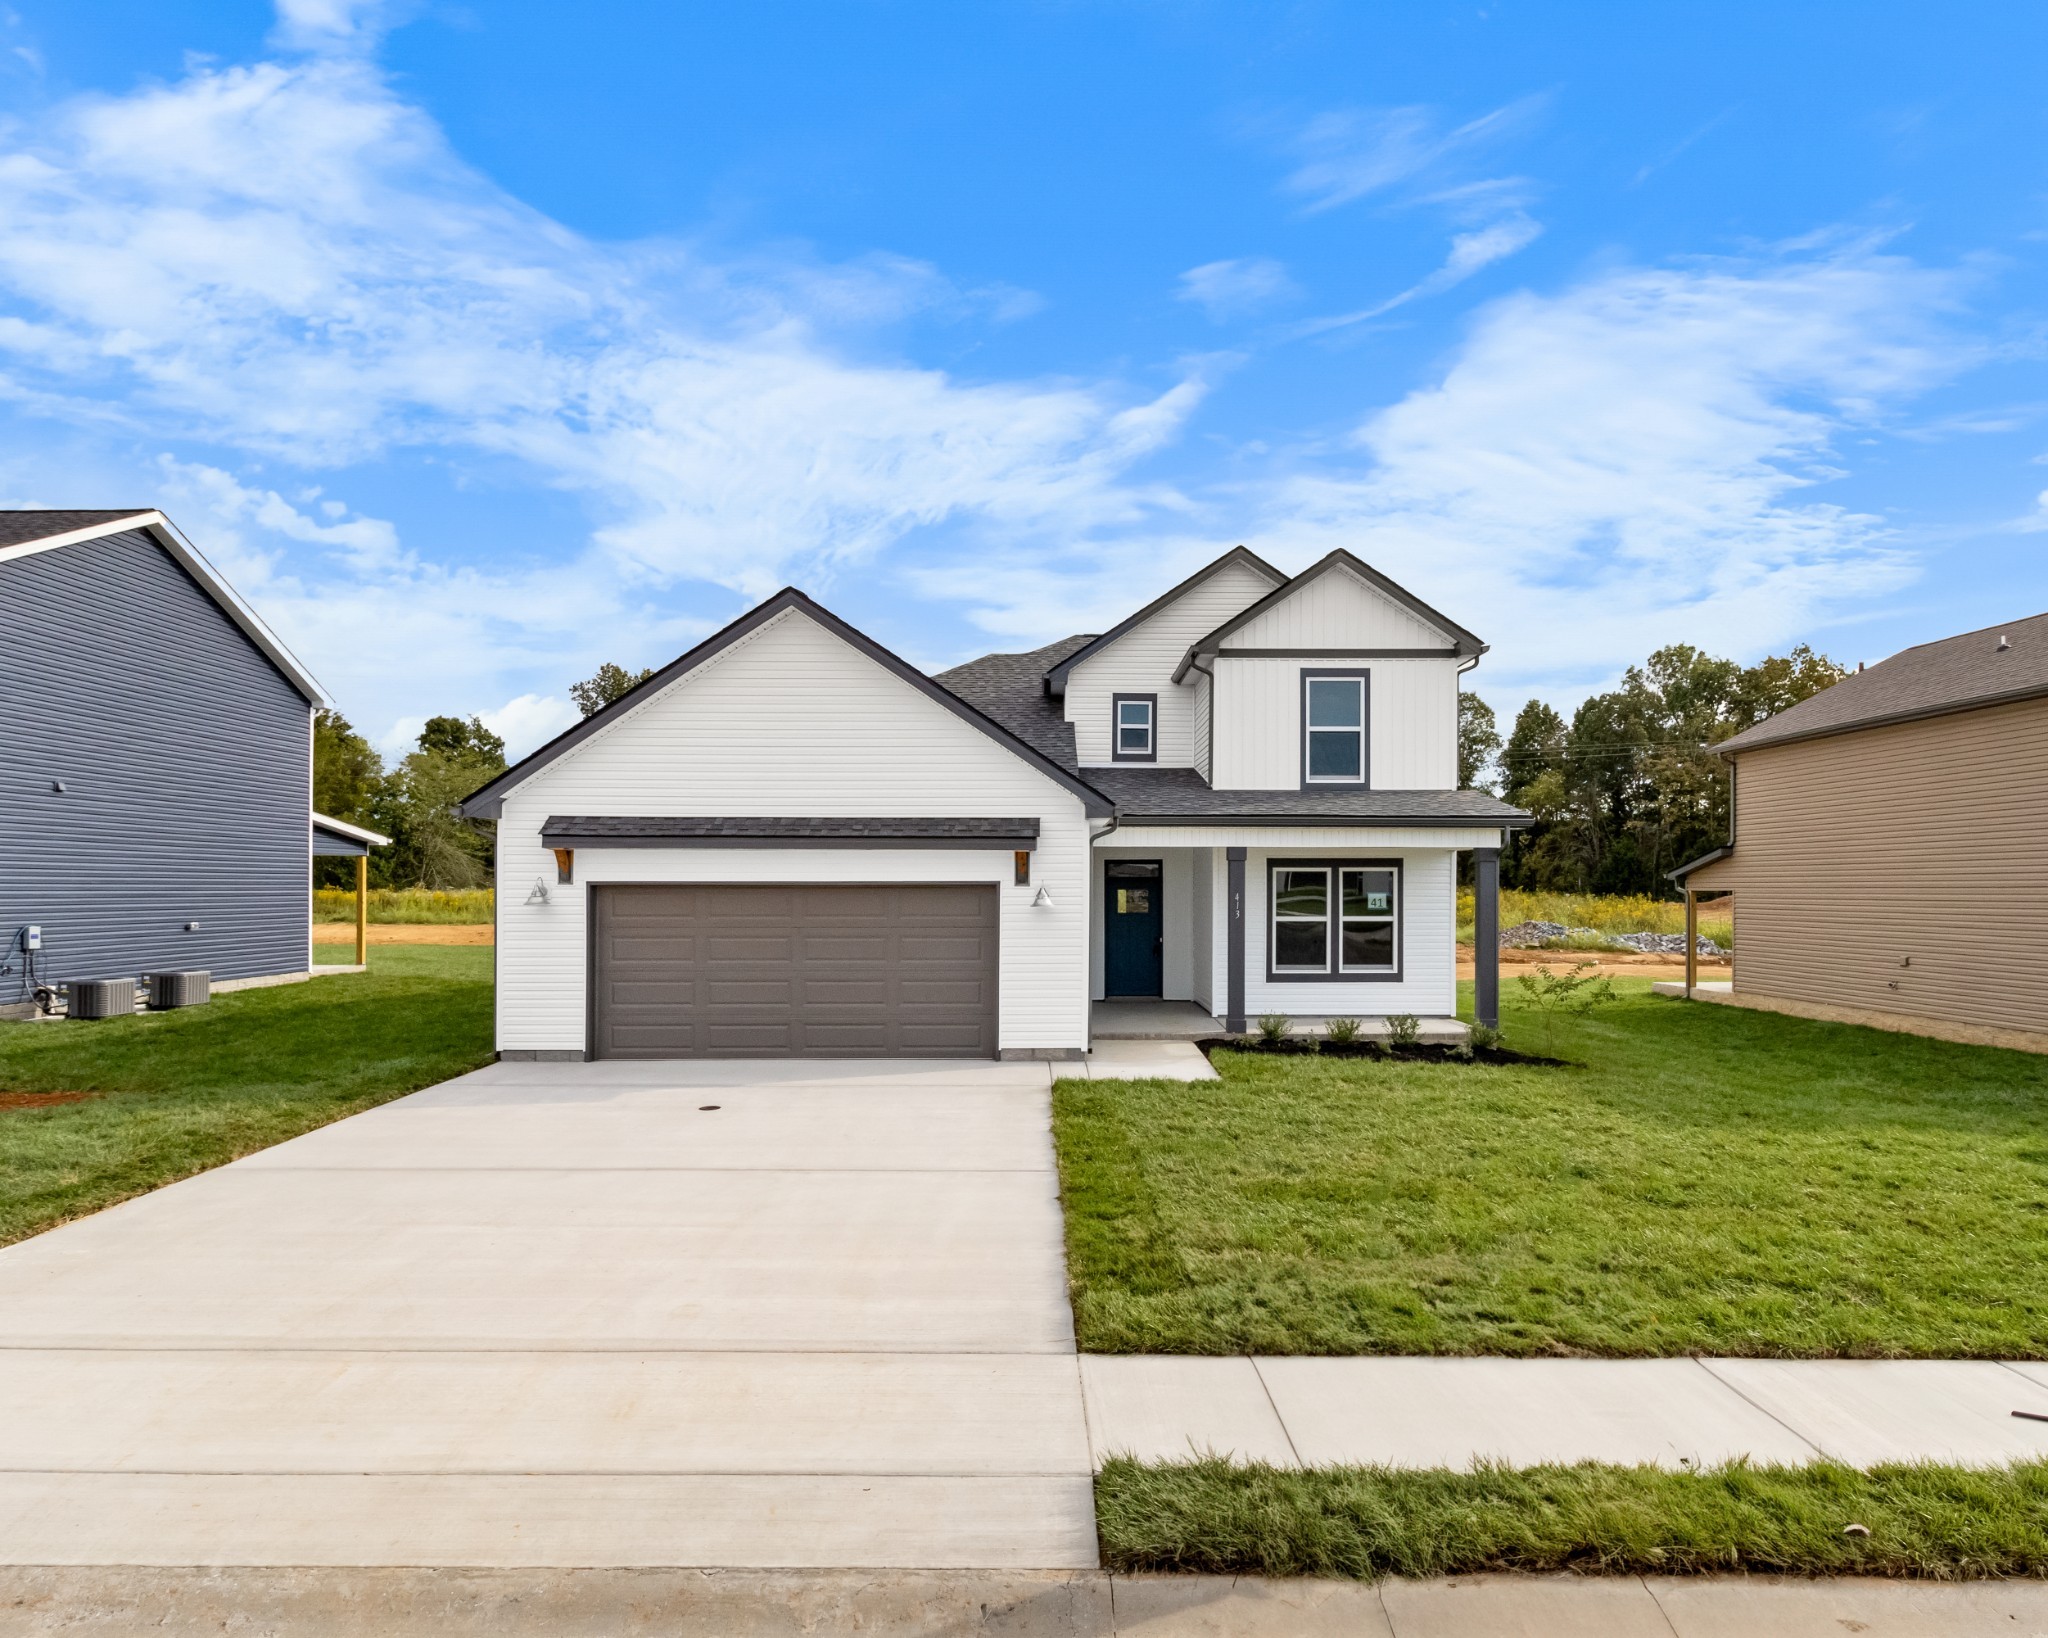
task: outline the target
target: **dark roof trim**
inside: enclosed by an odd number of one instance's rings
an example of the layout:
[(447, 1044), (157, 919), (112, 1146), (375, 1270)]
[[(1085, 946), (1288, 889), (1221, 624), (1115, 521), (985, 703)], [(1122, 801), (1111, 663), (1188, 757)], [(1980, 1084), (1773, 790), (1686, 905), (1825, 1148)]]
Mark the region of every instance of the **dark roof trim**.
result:
[(1191, 646), (1171, 678), (1178, 684), (1199, 657), (1218, 653), (1227, 637), (1334, 568), (1345, 568), (1396, 603), (1453, 639), (1452, 653), (1461, 657), (1475, 657), (1487, 651), (1488, 645), (1343, 548), (1337, 549)]
[(548, 846), (628, 847), (824, 847), (994, 849), (1032, 851), (1037, 845), (1041, 822), (1035, 817), (995, 818), (665, 816), (653, 817), (551, 816), (543, 822), (542, 839)]
[(459, 810), (469, 818), (497, 818), (506, 794), (624, 714), (786, 612), (801, 613), (1008, 750), (1080, 799), (1089, 816), (1109, 816), (1113, 807), (1101, 793), (912, 666), (793, 587), (788, 586), (672, 662), (602, 710), (562, 733), (467, 797)]
[(1694, 871), (1733, 855), (1734, 847), (1730, 844), (1715, 849), (1673, 870), (1666, 872), (1667, 880), (1680, 881)]
[(1282, 658), (1375, 659), (1387, 658), (1406, 659), (1444, 659), (1456, 656), (1459, 651), (1453, 647), (1428, 648), (1406, 647), (1340, 649), (1336, 648), (1256, 648), (1240, 647), (1216, 650), (1213, 658), (1236, 658), (1259, 659)]
[(1048, 693), (1063, 694), (1069, 674), (1075, 666), (1100, 651), (1229, 565), (1242, 564), (1271, 579), (1278, 585), (1285, 585), (1287, 576), (1241, 545), (1235, 547), (1051, 668), (1046, 675), (1046, 688)]
[(1719, 755), (1729, 758), (1768, 748), (2003, 705), (2048, 697), (2048, 686), (2037, 684), (1990, 695), (1983, 695), (1886, 713), (1799, 731), (1776, 733), (1744, 744), (1751, 734), (1759, 734), (1778, 719), (1772, 718), (1711, 748)]
[[(317, 681), (226, 580), (160, 510), (149, 509), (130, 514), (106, 514), (99, 521), (0, 545), (0, 563), (133, 530), (144, 531), (179, 564), (311, 706), (326, 707), (330, 700)], [(90, 513), (50, 513), (52, 520), (96, 516)]]
[(1533, 816), (1523, 813), (1460, 816), (1432, 815), (1403, 816), (1398, 814), (1355, 816), (1311, 812), (1234, 814), (1201, 812), (1147, 813), (1118, 809), (1119, 826), (1158, 825), (1207, 828), (1222, 825), (1240, 825), (1260, 827), (1287, 826), (1302, 828), (1348, 827), (1404, 827), (1521, 829), (1535, 823)]

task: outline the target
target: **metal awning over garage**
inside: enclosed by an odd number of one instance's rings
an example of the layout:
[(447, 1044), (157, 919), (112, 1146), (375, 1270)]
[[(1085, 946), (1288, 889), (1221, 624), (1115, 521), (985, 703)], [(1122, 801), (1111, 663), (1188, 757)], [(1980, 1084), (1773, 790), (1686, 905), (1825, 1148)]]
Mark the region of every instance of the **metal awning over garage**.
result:
[(1035, 850), (1041, 824), (1036, 817), (757, 816), (550, 816), (543, 822), (542, 841), (551, 848), (601, 847), (828, 847)]

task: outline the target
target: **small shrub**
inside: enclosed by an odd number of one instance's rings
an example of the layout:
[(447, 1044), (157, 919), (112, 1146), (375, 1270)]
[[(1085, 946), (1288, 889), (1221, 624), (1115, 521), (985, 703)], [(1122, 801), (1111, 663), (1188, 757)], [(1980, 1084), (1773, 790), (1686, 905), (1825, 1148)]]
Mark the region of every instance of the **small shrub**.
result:
[(1293, 1019), (1287, 1015), (1267, 1014), (1259, 1017), (1256, 1022), (1260, 1038), (1265, 1044), (1276, 1045), (1289, 1035), (1293, 1027)]
[(1326, 1020), (1325, 1031), (1327, 1040), (1342, 1045), (1348, 1045), (1357, 1040), (1361, 1027), (1361, 1020), (1355, 1017), (1333, 1017)]
[(1503, 1045), (1503, 1035), (1499, 1029), (1485, 1025), (1475, 1023), (1470, 1029), (1467, 1038), (1469, 1046), (1476, 1050), (1497, 1050)]
[(1412, 1047), (1418, 1044), (1420, 1037), (1420, 1021), (1417, 1015), (1409, 1013), (1388, 1014), (1385, 1020), (1387, 1039), (1390, 1046), (1396, 1049)]
[(1597, 962), (1585, 961), (1577, 964), (1567, 973), (1556, 973), (1548, 965), (1539, 965), (1535, 973), (1518, 975), (1517, 981), (1527, 1004), (1538, 1013), (1543, 1025), (1545, 1055), (1553, 1054), (1555, 1021), (1560, 1016), (1583, 1018), (1596, 1007), (1617, 1000), (1610, 981), (1604, 978), (1595, 979)]

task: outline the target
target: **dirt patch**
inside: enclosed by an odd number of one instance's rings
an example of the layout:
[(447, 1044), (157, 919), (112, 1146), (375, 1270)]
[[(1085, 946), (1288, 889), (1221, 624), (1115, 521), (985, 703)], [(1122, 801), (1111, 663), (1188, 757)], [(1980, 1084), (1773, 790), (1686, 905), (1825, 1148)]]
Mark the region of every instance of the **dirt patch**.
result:
[[(1659, 976), (1684, 973), (1685, 959), (1683, 953), (1641, 953), (1510, 948), (1499, 951), (1502, 971), (1510, 975), (1512, 969), (1547, 965), (1555, 971), (1566, 971), (1582, 961), (1594, 961), (1600, 976)], [(1698, 957), (1699, 971), (1704, 978), (1726, 976), (1730, 966), (1729, 957)], [(1457, 978), (1474, 978), (1474, 947), (1462, 945), (1457, 948)]]
[[(392, 944), (486, 946), (494, 943), (493, 924), (373, 924), (366, 928), (370, 945)], [(315, 945), (353, 945), (355, 936), (354, 923), (314, 923), (312, 938)]]
[(101, 1092), (82, 1090), (37, 1091), (0, 1091), (0, 1111), (45, 1108), (91, 1100), (103, 1096)]

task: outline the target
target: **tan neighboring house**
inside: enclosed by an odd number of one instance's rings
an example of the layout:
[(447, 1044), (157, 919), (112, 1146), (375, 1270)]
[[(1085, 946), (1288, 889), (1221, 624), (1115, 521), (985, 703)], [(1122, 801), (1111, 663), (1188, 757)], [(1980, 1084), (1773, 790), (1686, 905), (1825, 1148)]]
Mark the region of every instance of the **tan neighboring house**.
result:
[(1690, 961), (1687, 988), (1705, 999), (1954, 1039), (2048, 1051), (2048, 614), (1907, 649), (1719, 745), (1733, 767), (1734, 819), (1730, 844), (1672, 873), (1687, 894), (1689, 916), (1700, 897), (1734, 893), (1738, 936), (1732, 987), (1698, 986)]

